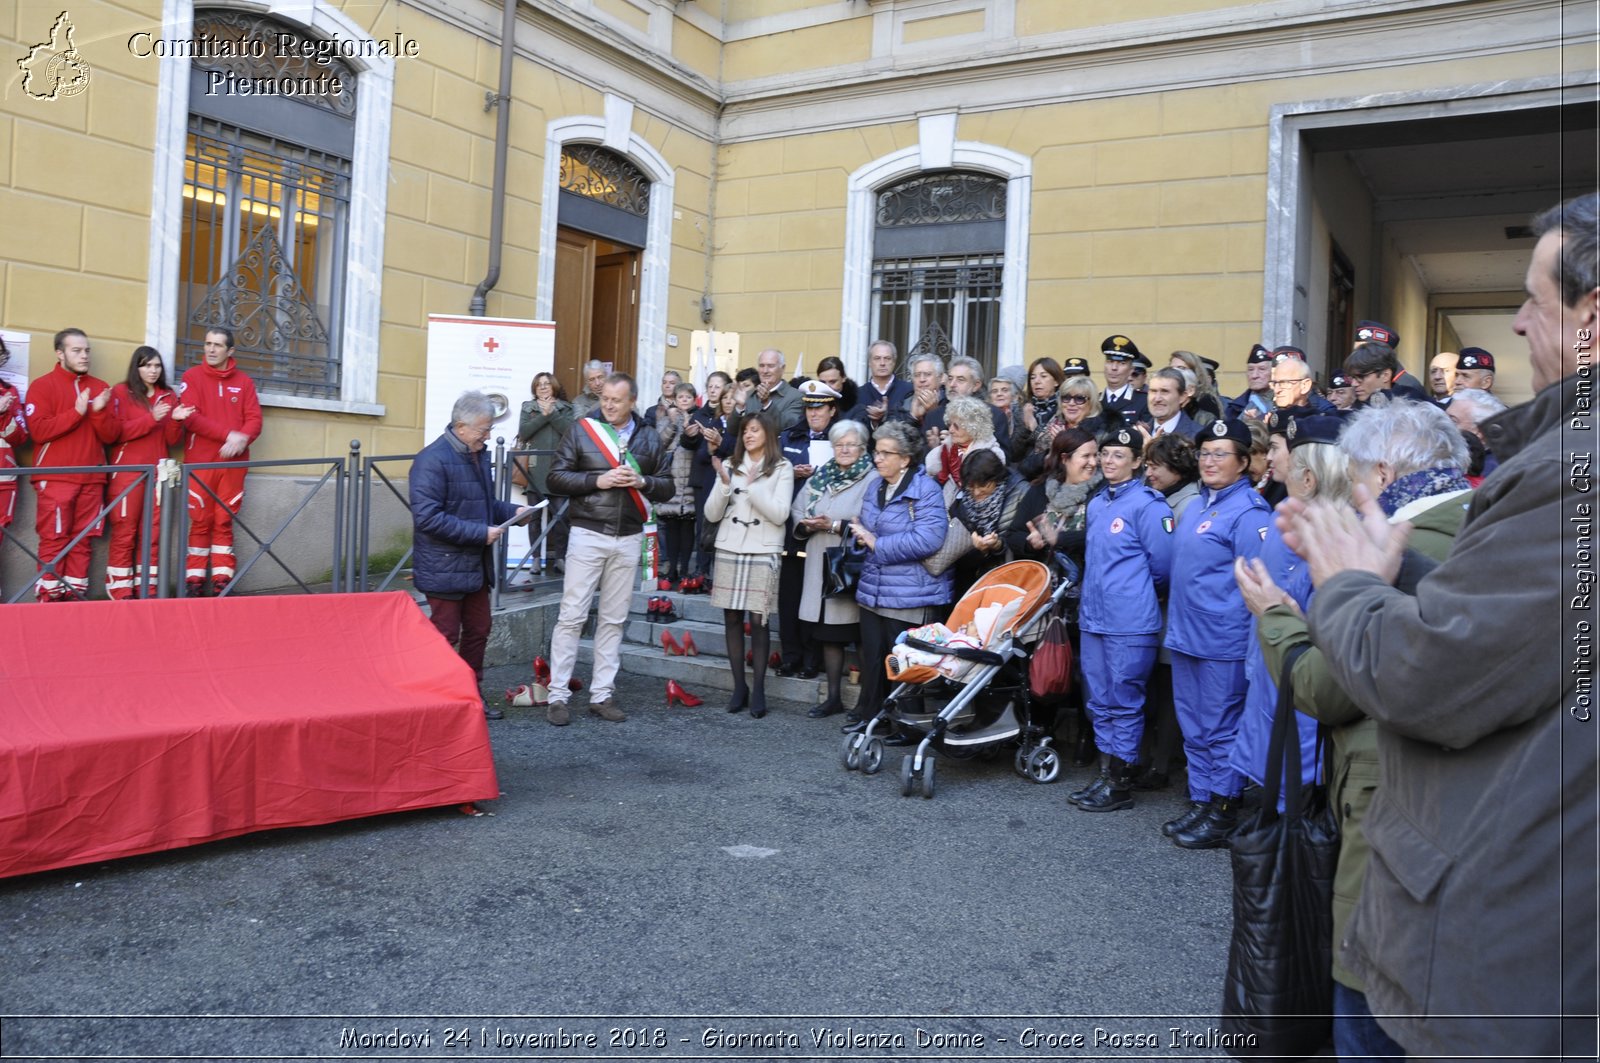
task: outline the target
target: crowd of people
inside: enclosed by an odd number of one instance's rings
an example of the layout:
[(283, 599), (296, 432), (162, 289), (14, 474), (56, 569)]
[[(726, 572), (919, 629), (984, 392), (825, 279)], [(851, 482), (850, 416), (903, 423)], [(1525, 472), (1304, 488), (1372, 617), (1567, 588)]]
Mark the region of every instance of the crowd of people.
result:
[[(809, 716), (837, 715), (847, 646), (859, 651), (862, 686), (846, 732), (878, 713), (889, 687), (881, 661), (901, 633), (939, 618), (985, 572), (1012, 559), (1067, 557), (1081, 577), (1073, 620), (1079, 760), (1099, 757), (1099, 773), (1068, 799), (1086, 813), (1131, 808), (1136, 790), (1168, 786), (1181, 742), (1190, 802), (1160, 830), (1182, 849), (1224, 847), (1267, 772), (1268, 738), (1288, 650), (1309, 643), (1292, 668), (1302, 779), (1327, 784), (1343, 830), (1333, 906), (1337, 931), (1335, 1048), (1340, 1058), (1550, 1050), (1574, 1037), (1593, 1048), (1593, 1027), (1563, 1021), (1554, 1002), (1594, 1003), (1593, 909), (1561, 917), (1562, 891), (1595, 897), (1595, 741), (1568, 742), (1557, 551), (1566, 512), (1561, 428), (1592, 412), (1590, 348), (1600, 317), (1594, 194), (1542, 214), (1516, 331), (1528, 339), (1537, 397), (1509, 413), (1494, 395), (1494, 354), (1474, 347), (1431, 358), (1426, 386), (1402, 367), (1395, 330), (1362, 320), (1342, 363), (1320, 384), (1300, 348), (1258, 345), (1247, 355), (1245, 392), (1219, 395), (1213, 361), (1180, 349), (1160, 369), (1124, 334), (1101, 343), (1102, 382), (1085, 359), (1040, 357), (987, 379), (976, 359), (914, 354), (899, 376), (897, 350), (882, 340), (866, 351), (867, 381), (853, 382), (834, 358), (812, 379), (786, 378), (783, 353), (765, 349), (753, 369), (706, 379), (703, 394), (670, 371), (654, 404), (637, 412), (638, 386), (625, 374), (593, 373), (596, 407), (565, 430), (541, 490), (569, 501), (572, 529), (548, 686), (550, 724), (565, 725), (578, 634), (599, 589), (591, 712), (611, 722), (626, 718), (609, 700), (644, 527), (653, 514), (668, 526), (661, 589), (708, 590), (723, 612), (734, 693), (726, 709), (764, 715), (766, 673), (827, 675), (827, 696)], [(862, 554), (853, 595), (824, 595), (824, 550), (848, 545)], [(1519, 648), (1504, 666), (1460, 667), (1488, 647)], [(767, 617), (779, 614), (781, 651), (769, 654)], [(1332, 771), (1324, 776), (1318, 727), (1331, 734)]]
[[(206, 330), (201, 362), (187, 370), (175, 389), (169, 383), (165, 359), (154, 347), (138, 346), (129, 359), (125, 378), (113, 385), (91, 374), (92, 348), (84, 331), (71, 327), (54, 334), (55, 368), (28, 383), (26, 395), (0, 380), (0, 470), (30, 465), (40, 470), (110, 466), (148, 467), (166, 459), (181, 441), (185, 463), (217, 463), (223, 467), (192, 470), (187, 493), (189, 528), (183, 586), (187, 597), (226, 593), (235, 576), (232, 523), (243, 501), (245, 468), (250, 446), (262, 432), (261, 410), (253, 381), (236, 365), (234, 333), (220, 326)], [(148, 551), (142, 549), (145, 497), (138, 472), (78, 471), (30, 476), (35, 495), (38, 571), (34, 590), (40, 603), (87, 599), (92, 539), (110, 531), (105, 591), (115, 601), (156, 593), (160, 493), (153, 493), (158, 509), (150, 514)], [(17, 478), (0, 476), (0, 536), (14, 520)], [(22, 460), (19, 448), (32, 443), (31, 462)], [(0, 339), (0, 366), (10, 358)]]

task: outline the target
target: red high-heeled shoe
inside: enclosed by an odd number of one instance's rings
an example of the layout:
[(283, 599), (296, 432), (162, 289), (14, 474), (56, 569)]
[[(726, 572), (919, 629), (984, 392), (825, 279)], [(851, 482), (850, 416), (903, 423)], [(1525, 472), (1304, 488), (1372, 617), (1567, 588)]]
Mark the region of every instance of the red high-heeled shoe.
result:
[(774, 669), (780, 668), (782, 661), (782, 657), (780, 651), (774, 651), (770, 654), (769, 661), (769, 666)]
[(657, 582), (657, 589), (660, 591), (669, 591), (673, 589), (673, 581), (664, 577), (660, 577)]
[(538, 684), (548, 687), (551, 676), (550, 668), (547, 660), (541, 656), (535, 656), (532, 665), (534, 678)]
[(666, 684), (666, 701), (669, 707), (675, 702), (685, 707), (700, 707), (703, 703), (702, 699), (687, 692), (683, 686), (676, 680), (668, 680)]
[(657, 613), (658, 621), (663, 622), (668, 622), (674, 620), (679, 619), (679, 615), (675, 609), (672, 600), (663, 596), (660, 600), (660, 605)]
[(686, 656), (695, 657), (699, 655), (698, 649), (693, 639), (692, 632), (686, 632), (681, 643), (682, 650), (682, 654)]
[(660, 641), (664, 652), (674, 656), (683, 656), (685, 651), (683, 647), (676, 641), (670, 630), (663, 630), (660, 637)]
[(575, 677), (569, 678), (568, 687), (570, 692), (580, 692), (583, 688), (583, 684), (581, 680)]

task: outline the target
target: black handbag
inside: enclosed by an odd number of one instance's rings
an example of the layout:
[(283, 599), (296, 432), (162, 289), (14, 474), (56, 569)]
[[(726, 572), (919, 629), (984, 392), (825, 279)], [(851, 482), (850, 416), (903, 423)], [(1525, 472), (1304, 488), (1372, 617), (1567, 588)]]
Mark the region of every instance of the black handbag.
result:
[[(1330, 1039), (1333, 985), (1331, 972), (1333, 883), (1340, 843), (1337, 823), (1327, 802), (1325, 786), (1303, 787), (1292, 687), (1292, 666), (1308, 646), (1290, 649), (1281, 676), (1260, 808), (1231, 838), (1233, 923), (1221, 1011), (1221, 1032), (1234, 1036), (1229, 1051), (1235, 1059), (1301, 1059), (1317, 1054)], [(1286, 796), (1284, 812), (1277, 811), (1280, 785)]]
[(866, 549), (852, 542), (825, 548), (823, 564), (823, 595), (828, 598), (855, 594), (866, 557)]

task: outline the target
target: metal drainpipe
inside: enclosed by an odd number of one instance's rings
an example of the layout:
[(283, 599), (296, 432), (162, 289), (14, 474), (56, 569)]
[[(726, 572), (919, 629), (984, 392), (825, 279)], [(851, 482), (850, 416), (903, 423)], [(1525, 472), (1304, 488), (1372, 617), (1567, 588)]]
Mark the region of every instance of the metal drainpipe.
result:
[(470, 302), (469, 311), (472, 316), (485, 316), (487, 292), (496, 286), (500, 277), (503, 243), (504, 207), (509, 135), (509, 125), (517, 0), (503, 0), (501, 51), (498, 93), (486, 93), (485, 111), (498, 106), (496, 134), (488, 267), (484, 278), (477, 286)]

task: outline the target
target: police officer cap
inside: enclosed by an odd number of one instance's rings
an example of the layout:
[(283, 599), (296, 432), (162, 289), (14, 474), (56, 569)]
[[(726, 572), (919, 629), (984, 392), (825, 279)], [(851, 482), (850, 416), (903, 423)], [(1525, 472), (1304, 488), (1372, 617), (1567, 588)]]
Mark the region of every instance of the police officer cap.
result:
[(1251, 350), (1247, 359), (1247, 364), (1252, 364), (1269, 363), (1274, 361), (1272, 352), (1263, 345), (1258, 343), (1252, 346)]
[(1336, 372), (1330, 375), (1329, 386), (1329, 390), (1345, 388), (1349, 388), (1353, 386), (1352, 382), (1343, 372)]
[(835, 403), (841, 397), (840, 393), (821, 381), (813, 379), (804, 382), (799, 388), (802, 404), (809, 406), (821, 406)]
[(1275, 409), (1266, 415), (1264, 420), (1270, 435), (1287, 435), (1291, 424), (1294, 420), (1311, 416), (1314, 412), (1309, 406), (1303, 405)]
[(1197, 446), (1210, 439), (1231, 439), (1247, 450), (1251, 447), (1253, 441), (1248, 427), (1241, 419), (1217, 419), (1207, 426), (1196, 440)]
[(1276, 348), (1271, 352), (1274, 362), (1280, 361), (1286, 358), (1294, 358), (1302, 362), (1306, 362), (1306, 355), (1302, 348), (1291, 345), (1283, 345)]
[(1459, 353), (1456, 368), (1494, 371), (1495, 367), (1494, 356), (1488, 351), (1479, 347), (1465, 347)]
[(1140, 351), (1131, 339), (1122, 335), (1113, 335), (1106, 338), (1102, 343), (1102, 353), (1108, 360), (1123, 361), (1129, 361), (1136, 360), (1140, 355)]
[(1393, 349), (1398, 348), (1400, 341), (1400, 335), (1378, 321), (1362, 320), (1357, 324), (1354, 336), (1356, 342), (1371, 342), (1385, 345)]
[(1086, 360), (1078, 357), (1064, 359), (1062, 368), (1065, 377), (1082, 376), (1090, 376), (1090, 369)]
[(1210, 371), (1214, 376), (1220, 369), (1220, 362), (1214, 359), (1200, 355), (1200, 360)]
[(1144, 370), (1148, 370), (1154, 366), (1149, 358), (1141, 353), (1136, 353), (1133, 360), (1136, 367)]
[(1125, 424), (1112, 427), (1104, 432), (1098, 441), (1101, 448), (1116, 446), (1130, 449), (1136, 458), (1141, 454), (1144, 444), (1144, 436), (1134, 428)]
[(1337, 416), (1312, 414), (1312, 415), (1290, 418), (1286, 435), (1287, 445), (1290, 450), (1302, 445), (1312, 443), (1330, 445), (1336, 445), (1344, 422), (1343, 418)]

